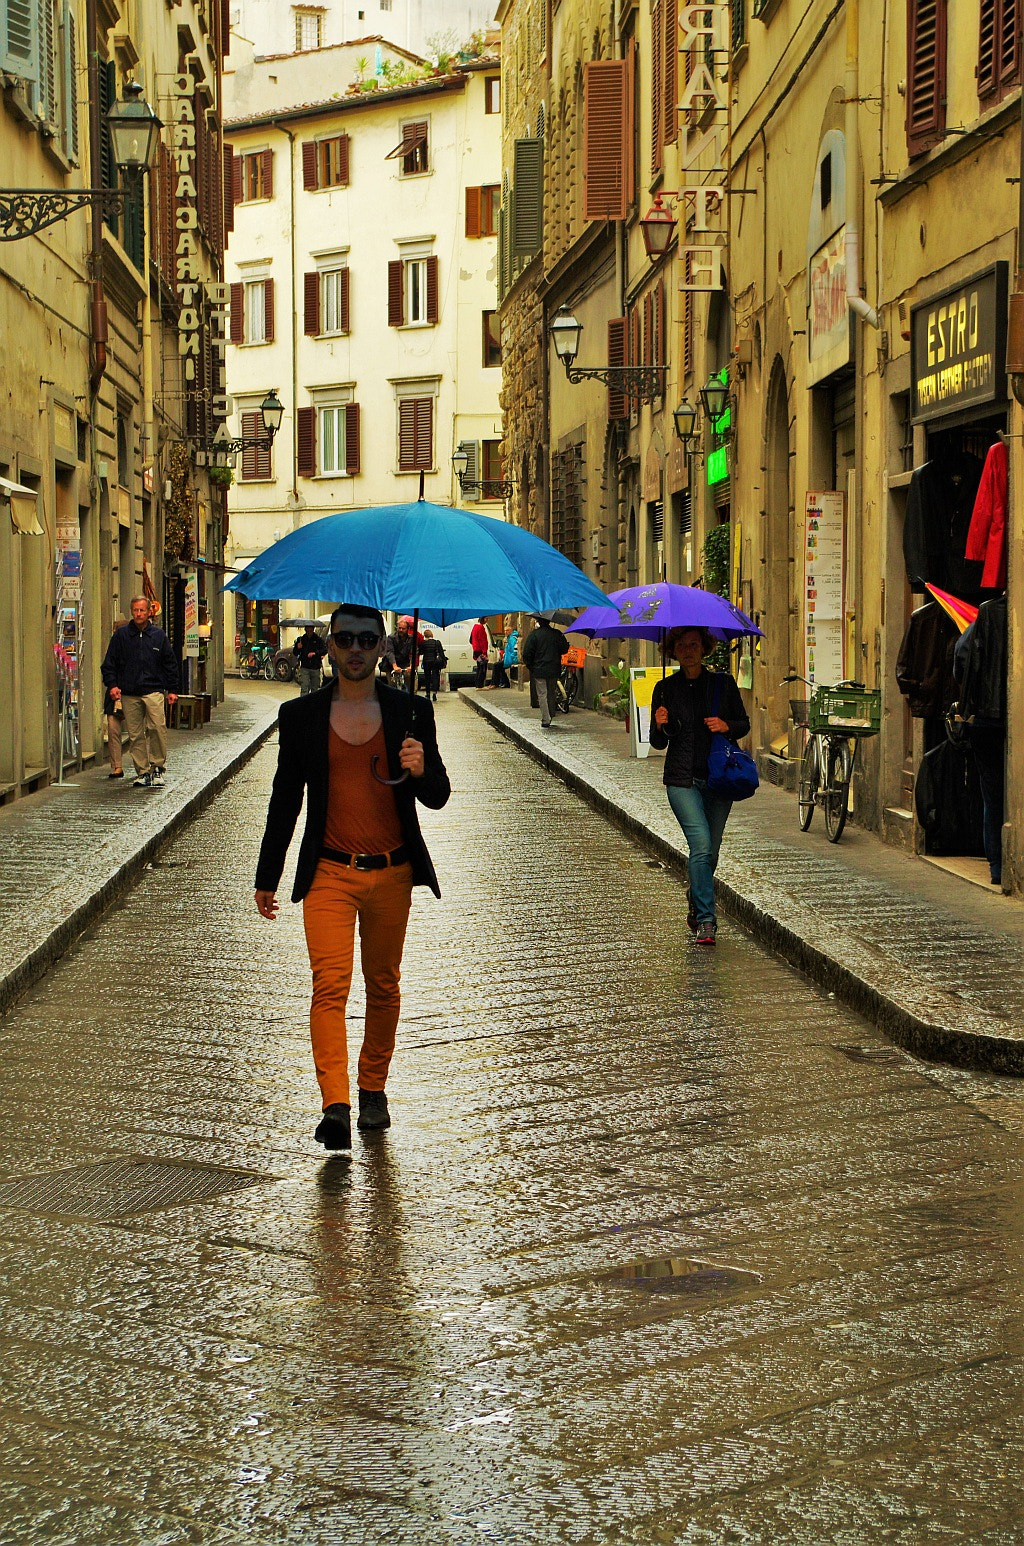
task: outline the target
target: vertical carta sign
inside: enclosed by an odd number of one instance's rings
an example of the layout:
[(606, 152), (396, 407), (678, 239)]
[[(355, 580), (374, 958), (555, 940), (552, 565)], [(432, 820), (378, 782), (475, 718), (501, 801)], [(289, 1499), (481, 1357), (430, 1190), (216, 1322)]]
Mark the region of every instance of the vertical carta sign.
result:
[(175, 282), (181, 308), (178, 325), (178, 347), (186, 395), (200, 397), (207, 389), (203, 352), (203, 309), (207, 311), (212, 353), (217, 357), (213, 377), (213, 393), (210, 405), (214, 421), (221, 422), (226, 415), (223, 369), (226, 337), (224, 323), (228, 288), (220, 283), (204, 283), (201, 272), (202, 260), (199, 237), (197, 178), (208, 175), (208, 169), (196, 166), (196, 109), (195, 80), (185, 71), (172, 78), (172, 152), (175, 171)]

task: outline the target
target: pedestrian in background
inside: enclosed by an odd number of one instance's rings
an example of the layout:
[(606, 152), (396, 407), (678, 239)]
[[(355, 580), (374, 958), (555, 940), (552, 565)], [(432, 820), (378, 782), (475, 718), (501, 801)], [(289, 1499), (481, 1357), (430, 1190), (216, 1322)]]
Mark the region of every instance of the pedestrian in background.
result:
[(519, 647), (519, 629), (513, 629), (506, 640), (503, 657), (503, 664), (507, 677), (505, 685), (510, 687), (512, 673), (516, 672), (518, 681)]
[(129, 751), (136, 769), (135, 788), (149, 788), (164, 784), (167, 756), (165, 693), (170, 706), (176, 702), (179, 683), (179, 666), (166, 635), (150, 621), (150, 603), (145, 597), (134, 597), (131, 602), (132, 621), (114, 631), (101, 667), (101, 675), (112, 701), (121, 703), (129, 739)]
[(474, 659), (474, 687), (478, 689), (483, 688), (486, 679), (490, 641), (484, 617), (480, 617), (471, 629), (470, 644)]
[(663, 776), (669, 803), (686, 839), (688, 850), (687, 924), (695, 936), (696, 945), (715, 946), (717, 929), (714, 889), (714, 876), (724, 831), (733, 801), (707, 789), (708, 762), (712, 733), (723, 733), (736, 743), (749, 733), (750, 724), (736, 684), (731, 674), (709, 672), (702, 661), (715, 647), (715, 640), (702, 628), (674, 628), (668, 632), (663, 648), (666, 656), (678, 660), (681, 669), (656, 683), (652, 696), (651, 747), (659, 751), (667, 748)]
[(327, 647), (323, 640), (316, 634), (314, 624), (307, 624), (297, 640), (293, 652), (298, 662), (297, 674), (300, 685), (300, 697), (319, 690), (323, 683), (323, 659), (327, 652)]
[(510, 686), (505, 667), (504, 658), (505, 645), (504, 640), (497, 639), (492, 647), (491, 654), (492, 668), (490, 685), (492, 689), (505, 688)]
[(560, 674), (562, 657), (569, 649), (568, 641), (561, 631), (553, 627), (547, 618), (535, 616), (538, 627), (527, 636), (522, 651), (522, 663), (529, 669), (536, 688), (542, 728), (552, 728), (555, 697), (555, 684)]
[[(406, 615), (398, 619), (395, 632), (387, 637), (385, 655), (390, 663), (390, 672), (393, 685), (408, 687), (412, 669), (414, 640), (413, 633), (413, 617)], [(415, 642), (422, 643), (422, 636)]]
[[(119, 700), (112, 696), (111, 689), (105, 687), (104, 692), (103, 713), (106, 718), (107, 736), (107, 751), (110, 770), (108, 774), (109, 779), (123, 779), (123, 759), (122, 734), (124, 723), (123, 713)], [(120, 615), (114, 622), (114, 634), (120, 628), (127, 625), (127, 619)]]
[(447, 666), (447, 658), (441, 641), (434, 637), (432, 630), (425, 629), (421, 653), (421, 660), (425, 692), (432, 701), (437, 701), (437, 695), (440, 688), (441, 671)]
[(451, 787), (436, 744), (433, 710), (425, 698), (401, 692), (375, 680), (375, 668), (385, 646), (384, 618), (373, 608), (340, 605), (332, 615), (328, 652), (339, 668), (333, 690), (286, 702), (279, 714), (279, 757), (257, 869), (255, 901), (259, 914), (272, 921), (278, 910), (276, 892), (305, 792), (307, 815), (291, 899), (301, 902), (314, 986), (310, 1017), (312, 1048), (324, 1112), (314, 1138), (331, 1151), (352, 1147), (346, 1009), (353, 973), (355, 931), (358, 924), (366, 1000), (363, 1043), (358, 1062), (359, 1129), (372, 1130), (391, 1126), (385, 1086), (394, 1049), (400, 1009), (400, 969), (413, 886), (426, 885), (439, 897), (438, 882), (419, 828), (416, 801), (437, 810), (447, 803)]

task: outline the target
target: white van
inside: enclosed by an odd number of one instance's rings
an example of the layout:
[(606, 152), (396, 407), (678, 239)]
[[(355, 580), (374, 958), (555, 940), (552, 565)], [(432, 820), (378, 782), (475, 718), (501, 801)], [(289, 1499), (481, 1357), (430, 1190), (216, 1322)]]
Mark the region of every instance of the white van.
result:
[[(425, 622), (421, 622), (421, 632), (431, 628), (434, 637), (440, 640), (448, 660), (449, 683), (452, 688), (472, 684), (474, 672), (474, 661), (470, 641), (471, 632), (477, 620), (457, 623), (444, 628)], [(488, 630), (488, 640), (490, 645), (492, 636)]]

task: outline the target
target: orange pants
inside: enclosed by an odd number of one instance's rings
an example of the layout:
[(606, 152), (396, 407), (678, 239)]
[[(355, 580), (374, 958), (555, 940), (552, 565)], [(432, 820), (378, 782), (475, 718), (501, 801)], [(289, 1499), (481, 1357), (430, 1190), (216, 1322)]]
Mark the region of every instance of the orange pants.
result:
[(358, 1064), (358, 1084), (364, 1091), (384, 1090), (394, 1048), (400, 1009), (400, 969), (412, 893), (411, 864), (361, 872), (330, 860), (321, 860), (303, 904), (304, 929), (313, 977), (313, 995), (310, 1016), (312, 1050), (324, 1108), (335, 1103), (350, 1104), (346, 1011), (353, 973), (356, 921), (359, 925), (361, 968), (367, 990), (364, 1036)]

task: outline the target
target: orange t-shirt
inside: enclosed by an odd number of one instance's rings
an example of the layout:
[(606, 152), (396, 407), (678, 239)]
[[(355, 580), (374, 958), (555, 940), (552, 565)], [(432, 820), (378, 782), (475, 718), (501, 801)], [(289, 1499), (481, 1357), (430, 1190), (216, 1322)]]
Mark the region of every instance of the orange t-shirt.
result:
[(389, 776), (383, 727), (364, 745), (353, 745), (343, 740), (332, 727), (329, 734), (329, 778), (327, 819), (324, 840), (325, 846), (351, 853), (377, 854), (390, 852), (402, 845), (403, 834), (392, 787), (380, 783), (371, 770), (372, 757), (378, 756), (378, 771), (383, 778)]

